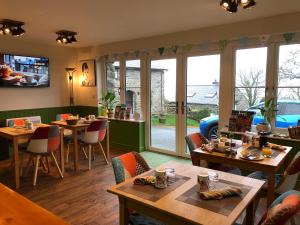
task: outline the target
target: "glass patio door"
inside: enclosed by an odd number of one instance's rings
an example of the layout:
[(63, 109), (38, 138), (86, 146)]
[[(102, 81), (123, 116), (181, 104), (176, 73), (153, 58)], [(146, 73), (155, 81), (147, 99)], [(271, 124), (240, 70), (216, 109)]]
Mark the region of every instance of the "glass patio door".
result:
[(150, 144), (149, 148), (153, 150), (170, 153), (171, 154), (177, 154), (177, 136), (178, 112), (178, 105), (176, 88), (177, 72), (177, 62), (176, 58), (170, 58), (166, 59), (150, 60), (150, 140)]
[[(183, 139), (185, 135), (201, 131), (204, 136), (208, 136), (216, 130), (218, 125), (219, 100), (220, 72), (220, 54), (215, 54), (211, 55), (199, 55), (187, 56), (185, 61), (186, 73), (186, 85), (184, 97), (185, 105), (184, 125), (185, 129), (181, 135)], [(183, 156), (189, 154), (189, 151), (185, 142), (182, 138), (182, 147), (184, 150)], [(200, 120), (201, 122), (201, 128), (200, 125)]]

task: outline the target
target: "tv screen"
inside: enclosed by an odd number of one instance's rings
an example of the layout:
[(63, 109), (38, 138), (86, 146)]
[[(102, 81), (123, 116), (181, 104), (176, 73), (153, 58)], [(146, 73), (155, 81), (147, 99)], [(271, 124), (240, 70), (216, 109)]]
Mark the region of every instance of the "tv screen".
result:
[(47, 58), (39, 57), (21, 56), (9, 54), (0, 54), (0, 87), (50, 87), (49, 74), (49, 59)]

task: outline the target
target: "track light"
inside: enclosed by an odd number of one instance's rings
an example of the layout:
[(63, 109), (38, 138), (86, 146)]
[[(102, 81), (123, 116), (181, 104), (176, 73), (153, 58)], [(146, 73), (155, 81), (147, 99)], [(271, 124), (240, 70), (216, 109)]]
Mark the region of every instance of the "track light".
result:
[(255, 0), (221, 0), (220, 2), (220, 6), (224, 9), (230, 13), (236, 13), (238, 9), (238, 5), (239, 5), (245, 9), (251, 8), (252, 7), (256, 5), (256, 4)]
[(6, 35), (11, 34), (13, 36), (20, 36), (24, 34), (25, 32), (25, 31), (22, 27), (24, 24), (24, 22), (9, 20), (7, 19), (3, 19), (5, 20), (1, 20), (0, 23), (3, 26), (0, 29), (0, 35)]
[(62, 30), (55, 33), (59, 36), (56, 38), (56, 42), (60, 44), (67, 44), (77, 42), (77, 38), (76, 40), (75, 35), (77, 35), (77, 33), (72, 31)]

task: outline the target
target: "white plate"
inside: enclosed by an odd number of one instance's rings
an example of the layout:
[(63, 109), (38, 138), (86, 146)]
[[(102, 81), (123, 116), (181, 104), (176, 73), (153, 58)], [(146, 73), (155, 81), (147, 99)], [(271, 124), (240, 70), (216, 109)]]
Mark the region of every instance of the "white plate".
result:
[(264, 159), (263, 155), (259, 155), (259, 157), (255, 158), (251, 158), (245, 157), (239, 154), (239, 157), (242, 159), (252, 161), (259, 161), (264, 160)]

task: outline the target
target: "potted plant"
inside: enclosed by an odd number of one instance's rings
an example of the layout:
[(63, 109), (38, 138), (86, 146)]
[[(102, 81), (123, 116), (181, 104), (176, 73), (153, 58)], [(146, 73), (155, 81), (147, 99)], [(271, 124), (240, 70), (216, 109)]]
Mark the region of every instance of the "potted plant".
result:
[(157, 119), (159, 119), (159, 123), (164, 124), (166, 123), (166, 114), (164, 112), (160, 112), (159, 114), (159, 118)]
[(101, 99), (103, 99), (103, 104), (107, 111), (108, 117), (108, 118), (112, 118), (113, 116), (113, 109), (116, 102), (115, 99), (116, 97), (114, 93), (112, 92), (107, 92), (105, 96)]
[(263, 117), (263, 121), (257, 124), (256, 127), (257, 132), (271, 132), (271, 126), (272, 118), (273, 120), (276, 116), (277, 106), (274, 101), (274, 98), (271, 98), (265, 102), (263, 106), (259, 107), (256, 108), (259, 109), (262, 117)]

